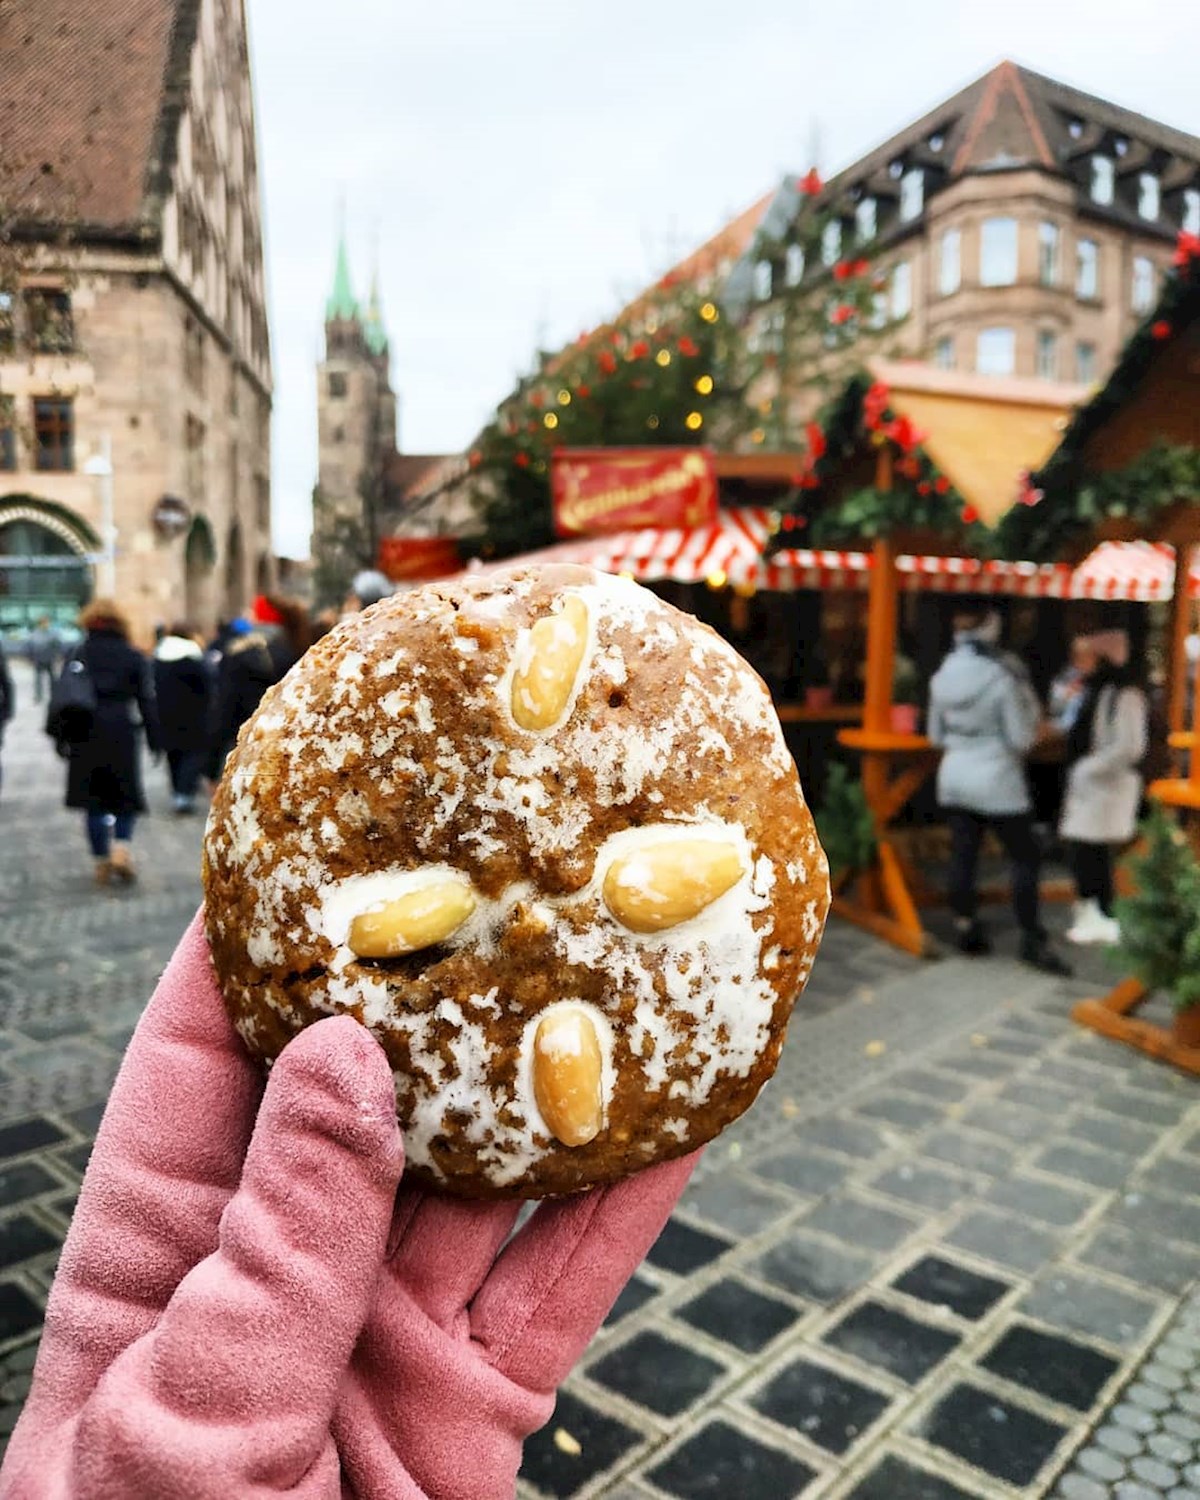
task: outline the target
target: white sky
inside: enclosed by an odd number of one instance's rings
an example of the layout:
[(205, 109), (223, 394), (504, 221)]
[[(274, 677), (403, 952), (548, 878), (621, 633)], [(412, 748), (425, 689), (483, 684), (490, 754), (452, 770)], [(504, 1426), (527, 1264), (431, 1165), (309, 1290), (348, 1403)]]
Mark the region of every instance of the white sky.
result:
[(540, 344), (553, 348), (599, 320), (790, 172), (807, 168), (818, 129), (822, 171), (838, 170), (1007, 55), (1033, 69), (1200, 135), (1195, 66), (1200, 50), (1200, 6), (1193, 0), (913, 0), (904, 5), (769, 0), (440, 0), (248, 0), (255, 71), (276, 391), (274, 446), (277, 548), (286, 555), (305, 555), (316, 463), (315, 364), (320, 355), (323, 307), (332, 277), (339, 197), (344, 191), (355, 291), (365, 297), (376, 237), (400, 412), (400, 445), (409, 452), (459, 451), (467, 444)]

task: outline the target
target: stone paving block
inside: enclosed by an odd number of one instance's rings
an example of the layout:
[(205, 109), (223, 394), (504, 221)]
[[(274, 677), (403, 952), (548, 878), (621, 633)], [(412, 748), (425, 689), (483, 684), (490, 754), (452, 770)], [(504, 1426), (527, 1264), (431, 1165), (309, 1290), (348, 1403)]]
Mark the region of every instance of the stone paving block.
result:
[(1137, 1191), (1148, 1188), (1174, 1194), (1180, 1193), (1200, 1199), (1200, 1160), (1172, 1155), (1164, 1155), (1139, 1172), (1130, 1190)]
[(970, 1177), (930, 1164), (906, 1161), (871, 1179), (867, 1185), (876, 1191), (901, 1200), (912, 1205), (937, 1211), (945, 1210), (964, 1199), (975, 1195), (976, 1183)]
[(553, 1415), (545, 1426), (525, 1442), (520, 1473), (544, 1494), (555, 1498), (573, 1496), (587, 1481), (604, 1472), (643, 1441), (641, 1434), (615, 1418), (596, 1409), (570, 1392), (559, 1392)]
[(920, 1100), (896, 1093), (882, 1093), (859, 1104), (855, 1113), (869, 1118), (882, 1120), (905, 1131), (919, 1131), (941, 1119), (945, 1112), (945, 1106), (936, 1102)]
[(1085, 1412), (1091, 1408), (1105, 1385), (1119, 1369), (1119, 1362), (1102, 1352), (1024, 1324), (1015, 1324), (1006, 1329), (988, 1352), (979, 1359), (979, 1364), (990, 1372), (1060, 1404)]
[(987, 1102), (977, 1105), (963, 1114), (960, 1122), (962, 1126), (1013, 1141), (1020, 1146), (1045, 1138), (1046, 1122), (1042, 1116), (1023, 1107), (995, 1102)]
[(1095, 1096), (1090, 1102), (1092, 1109), (1103, 1110), (1150, 1125), (1167, 1126), (1177, 1123), (1189, 1106), (1190, 1100), (1149, 1095), (1132, 1089), (1109, 1089)]
[(1115, 1345), (1130, 1345), (1140, 1338), (1159, 1309), (1159, 1302), (1074, 1273), (1055, 1269), (1043, 1274), (1019, 1304), (1020, 1311), (1054, 1326), (1095, 1337)]
[(1163, 1240), (1154, 1235), (1142, 1234), (1115, 1224), (1104, 1223), (1097, 1231), (1075, 1254), (1076, 1259), (1087, 1265), (1123, 1276), (1139, 1285), (1178, 1295), (1200, 1276), (1200, 1248)]
[(43, 1322), (43, 1309), (18, 1282), (0, 1279), (0, 1345), (29, 1333)]
[(838, 1116), (827, 1116), (805, 1122), (803, 1134), (806, 1146), (817, 1146), (855, 1158), (870, 1159), (886, 1149), (886, 1143), (881, 1129), (876, 1125), (857, 1118), (849, 1119)]
[(1056, 1256), (1061, 1244), (1061, 1236), (1048, 1230), (1037, 1229), (990, 1210), (977, 1210), (968, 1213), (943, 1236), (945, 1243), (969, 1251), (1001, 1266), (1032, 1273)]
[(1190, 1245), (1200, 1244), (1200, 1202), (1155, 1191), (1138, 1191), (1132, 1189), (1124, 1194), (1106, 1217), (1107, 1221), (1122, 1224), (1139, 1233), (1156, 1235), (1177, 1240)]
[(997, 1092), (996, 1099), (1003, 1104), (1027, 1108), (1051, 1117), (1059, 1116), (1062, 1112), (1064, 1099), (1062, 1088), (1047, 1080), (1043, 1080), (1036, 1074), (1024, 1074), (1007, 1084)]
[(1067, 1429), (1030, 1410), (967, 1383), (959, 1383), (941, 1396), (915, 1429), (924, 1438), (996, 1478), (1018, 1487), (1032, 1484), (1054, 1452)]
[(758, 1176), (773, 1182), (781, 1183), (806, 1196), (819, 1197), (842, 1183), (855, 1164), (841, 1157), (816, 1150), (797, 1148), (777, 1152), (765, 1158), (757, 1159), (749, 1163), (749, 1169)]
[(659, 1293), (658, 1287), (636, 1275), (629, 1280), (616, 1299), (604, 1321), (604, 1327), (612, 1327), (631, 1314), (637, 1312)]
[(0, 1127), (0, 1159), (12, 1157), (44, 1148), (67, 1138), (66, 1133), (51, 1121), (38, 1117)]
[(674, 1310), (674, 1317), (747, 1354), (755, 1354), (786, 1330), (794, 1326), (801, 1314), (792, 1306), (755, 1290), (732, 1278), (715, 1283), (690, 1301)]
[(965, 1491), (943, 1478), (889, 1453), (847, 1494), (847, 1500), (977, 1500), (976, 1496)]
[(893, 1074), (888, 1081), (891, 1087), (917, 1096), (949, 1103), (961, 1102), (977, 1085), (976, 1080), (962, 1078), (930, 1068), (912, 1068)]
[(816, 1476), (816, 1470), (791, 1455), (769, 1446), (721, 1420), (707, 1423), (666, 1458), (647, 1470), (648, 1477), (660, 1490), (681, 1500), (716, 1500), (720, 1497), (737, 1497), (741, 1500), (785, 1500), (804, 1491)]
[(875, 1259), (845, 1247), (793, 1230), (787, 1237), (747, 1268), (752, 1275), (800, 1297), (821, 1303), (833, 1303), (866, 1281), (875, 1265)]
[(1064, 1228), (1074, 1225), (1095, 1205), (1095, 1196), (1022, 1175), (1016, 1175), (997, 1181), (983, 1198), (984, 1205), (997, 1208), (1041, 1223)]
[(822, 1336), (823, 1342), (870, 1365), (875, 1366), (909, 1384), (918, 1383), (957, 1347), (960, 1341), (959, 1335), (929, 1324), (874, 1301), (868, 1301), (858, 1306)]
[(725, 1372), (725, 1367), (715, 1360), (665, 1336), (652, 1328), (634, 1335), (632, 1339), (593, 1362), (586, 1370), (589, 1379), (662, 1416), (677, 1417), (707, 1392)]
[(25, 1213), (18, 1213), (0, 1218), (0, 1269), (6, 1270), (55, 1248), (59, 1239), (42, 1225)]
[(820, 1365), (801, 1359), (786, 1366), (749, 1400), (754, 1409), (785, 1427), (792, 1429), (833, 1454), (842, 1455), (867, 1432), (889, 1408), (890, 1398), (881, 1391)]
[(895, 1249), (919, 1227), (919, 1221), (911, 1216), (845, 1195), (831, 1198), (820, 1204), (803, 1219), (800, 1226), (805, 1231), (827, 1235), (848, 1245), (876, 1251), (885, 1252)]
[(991, 1176), (998, 1176), (1009, 1172), (1018, 1152), (1012, 1143), (963, 1130), (957, 1125), (952, 1129), (937, 1131), (925, 1137), (920, 1144), (920, 1151), (925, 1156), (960, 1166), (969, 1171)]
[(1114, 1189), (1123, 1186), (1129, 1178), (1130, 1166), (1127, 1158), (1113, 1156), (1103, 1152), (1068, 1143), (1048, 1147), (1032, 1159), (1031, 1165), (1043, 1171), (1068, 1179), (1072, 1179), (1103, 1189)]
[(1011, 1055), (1002, 1055), (972, 1048), (939, 1055), (936, 1060), (938, 1066), (952, 1073), (970, 1074), (982, 1079), (993, 1080), (1010, 1076), (1020, 1067), (1020, 1059)]
[(750, 1179), (725, 1175), (710, 1178), (689, 1186), (679, 1206), (739, 1238), (749, 1237), (778, 1222), (795, 1208), (795, 1203), (755, 1186)]
[(647, 1261), (656, 1267), (682, 1275), (689, 1274), (708, 1264), (731, 1248), (731, 1240), (695, 1228), (677, 1219), (671, 1218), (646, 1256)]
[(1082, 1474), (1071, 1474), (1063, 1479), (1054, 1493), (1061, 1500), (1110, 1500), (1110, 1491), (1105, 1485)]
[(894, 1289), (938, 1308), (946, 1308), (964, 1319), (977, 1322), (1011, 1289), (1007, 1282), (985, 1276), (942, 1255), (933, 1254), (924, 1256), (891, 1282)]
[(1153, 1149), (1159, 1140), (1159, 1130), (1139, 1123), (1128, 1117), (1085, 1112), (1077, 1115), (1069, 1124), (1066, 1133), (1072, 1143), (1102, 1150), (1111, 1154), (1131, 1159), (1143, 1156)]
[(17, 1204), (62, 1187), (63, 1183), (61, 1179), (52, 1175), (38, 1162), (30, 1160), (10, 1162), (0, 1166), (0, 1208)]

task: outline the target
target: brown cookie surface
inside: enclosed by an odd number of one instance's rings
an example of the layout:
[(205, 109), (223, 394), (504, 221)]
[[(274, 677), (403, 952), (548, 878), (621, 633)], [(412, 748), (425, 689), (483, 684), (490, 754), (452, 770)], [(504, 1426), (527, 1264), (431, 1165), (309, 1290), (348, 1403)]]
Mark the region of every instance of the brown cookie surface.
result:
[(215, 797), (205, 841), (206, 924), (217, 973), (237, 1028), (253, 1053), (270, 1060), (304, 1024), (346, 1010), (374, 1031), (392, 1063), (410, 1173), (463, 1197), (538, 1196), (575, 1191), (698, 1147), (743, 1112), (775, 1069), (792, 1006), (810, 971), (829, 903), (827, 868), (765, 685), (720, 636), (635, 584), (576, 567), (527, 568), (410, 591), (341, 624), (268, 693), (240, 736)]

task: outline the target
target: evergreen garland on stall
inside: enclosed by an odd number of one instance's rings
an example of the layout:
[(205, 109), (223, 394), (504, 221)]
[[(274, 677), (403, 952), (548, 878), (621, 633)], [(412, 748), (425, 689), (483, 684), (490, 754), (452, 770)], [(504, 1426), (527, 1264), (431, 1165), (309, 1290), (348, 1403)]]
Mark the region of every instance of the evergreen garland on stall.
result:
[(1169, 994), (1178, 1010), (1200, 1003), (1200, 863), (1185, 835), (1162, 807), (1155, 806), (1141, 827), (1141, 851), (1129, 862), (1135, 893), (1117, 902), (1115, 908), (1122, 935), (1113, 958), (1149, 988)]

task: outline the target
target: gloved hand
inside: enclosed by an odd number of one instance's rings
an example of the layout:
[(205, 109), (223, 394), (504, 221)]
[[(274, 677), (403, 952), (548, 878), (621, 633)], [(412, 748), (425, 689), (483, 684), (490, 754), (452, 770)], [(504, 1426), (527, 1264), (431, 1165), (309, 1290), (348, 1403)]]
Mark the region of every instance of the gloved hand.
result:
[(198, 918), (185, 934), (133, 1038), (103, 1121), (51, 1296), (32, 1389), (0, 1475), (2, 1500), (231, 1500), (285, 1493), (297, 1500), (501, 1500), (513, 1492), (523, 1439), (550, 1416), (554, 1393), (666, 1220), (693, 1167), (694, 1157), (652, 1169), (613, 1187), (542, 1207), (502, 1251), (519, 1206), (460, 1203), (404, 1187), (395, 1201), (403, 1160), (390, 1072), (379, 1045), (348, 1016), (324, 1020), (295, 1039), (278, 1059), (265, 1089), (224, 1014)]

